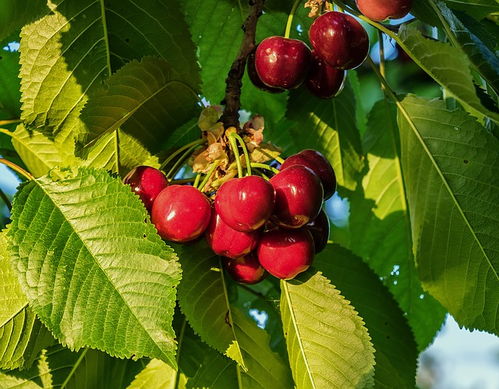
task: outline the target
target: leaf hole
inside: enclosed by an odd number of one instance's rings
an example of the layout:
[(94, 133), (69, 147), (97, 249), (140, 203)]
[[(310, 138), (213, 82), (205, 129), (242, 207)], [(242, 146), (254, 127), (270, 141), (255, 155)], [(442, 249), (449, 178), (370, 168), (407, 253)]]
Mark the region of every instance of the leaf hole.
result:
[(125, 38), (125, 42), (128, 43), (130, 42), (130, 39), (129, 38)]
[(470, 162), (468, 160), (464, 160), (464, 163), (467, 164)]

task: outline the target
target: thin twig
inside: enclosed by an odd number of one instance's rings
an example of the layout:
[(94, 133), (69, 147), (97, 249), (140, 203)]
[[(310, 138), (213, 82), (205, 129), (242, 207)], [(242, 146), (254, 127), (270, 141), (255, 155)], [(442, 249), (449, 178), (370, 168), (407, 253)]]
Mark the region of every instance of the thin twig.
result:
[(10, 200), (6, 194), (5, 194), (1, 188), (0, 189), (0, 197), (5, 204), (8, 208), (10, 211), (12, 208), (12, 206)]
[(0, 164), (6, 165), (7, 166), (13, 170), (20, 174), (29, 180), (33, 180), (34, 179), (33, 175), (32, 175), (24, 169), (14, 163), (3, 158), (0, 158)]

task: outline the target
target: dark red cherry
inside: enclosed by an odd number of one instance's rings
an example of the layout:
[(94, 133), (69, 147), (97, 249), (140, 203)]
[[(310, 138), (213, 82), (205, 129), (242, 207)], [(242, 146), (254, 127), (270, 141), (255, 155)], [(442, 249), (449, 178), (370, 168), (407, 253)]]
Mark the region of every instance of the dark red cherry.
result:
[(271, 88), (292, 89), (299, 87), (305, 79), (309, 69), (311, 57), (311, 52), (307, 45), (303, 42), (299, 40), (286, 38), (279, 36), (273, 36), (263, 40), (258, 46), (255, 53), (255, 67), (258, 75), (262, 82)]
[(369, 39), (366, 31), (360, 23), (352, 16), (339, 12), (331, 11), (319, 16), (312, 24), (309, 30), (309, 38), (316, 54), (330, 65), (339, 69), (350, 69), (355, 68), (362, 64), (366, 58), (369, 50)]
[(313, 57), (311, 67), (306, 80), (306, 85), (310, 92), (319, 98), (328, 99), (337, 96), (342, 91), (347, 72), (344, 70), (336, 69), (326, 63), (325, 61), (318, 57), (312, 51)]
[(327, 215), (322, 209), (317, 218), (312, 221), (306, 225), (306, 227), (312, 235), (314, 242), (315, 252), (316, 254), (324, 250), (327, 245), (330, 233), (330, 228), (329, 219)]
[(398, 19), (407, 15), (411, 10), (412, 4), (412, 0), (356, 0), (357, 6), (362, 13), (364, 15), (370, 19), (376, 21), (383, 21), (387, 19)]
[(197, 189), (191, 186), (172, 185), (165, 188), (157, 197), (153, 204), (152, 213), (152, 222), (156, 227), (160, 236), (166, 240), (183, 243), (196, 239), (204, 233), (210, 223), (211, 213), (211, 204), (207, 197)]
[(164, 174), (160, 170), (147, 166), (138, 166), (130, 171), (123, 180), (124, 183), (130, 185), (133, 192), (137, 194), (141, 199), (148, 211), (151, 212), (153, 202), (159, 193), (168, 185), (168, 181)]
[(300, 273), (306, 271), (312, 263), (314, 255), (314, 242), (311, 234), (306, 228), (295, 230), (284, 230), (280, 229), (267, 232), (263, 234), (257, 249), (257, 254), (260, 264), (271, 274), (280, 279), (291, 279), (295, 277)]
[(262, 90), (271, 93), (280, 93), (284, 92), (284, 89), (274, 88), (265, 85), (258, 75), (255, 65), (255, 54), (256, 48), (248, 55), (247, 67), (248, 75), (253, 85)]
[(271, 184), (266, 181), (262, 178), (257, 176), (248, 176), (241, 178), (233, 179), (226, 182), (219, 188), (215, 200), (215, 207), (216, 211), (228, 226), (236, 230), (245, 232), (254, 231), (262, 227), (272, 214), (274, 203), (274, 190)]
[(254, 252), (250, 254), (236, 259), (224, 258), (223, 265), (228, 273), (235, 281), (246, 284), (255, 284), (263, 280), (267, 275), (266, 271), (260, 264)]
[(259, 238), (259, 231), (243, 232), (232, 229), (229, 225), (226, 224), (216, 212), (212, 212), (211, 222), (206, 233), (206, 237), (209, 244), (215, 254), (231, 258), (238, 258), (248, 254), (255, 249)]
[(299, 165), (307, 167), (313, 171), (320, 179), (324, 190), (324, 199), (327, 200), (333, 195), (336, 190), (336, 179), (334, 171), (331, 165), (324, 155), (315, 150), (308, 149), (302, 151), (299, 153), (287, 158), (281, 166), (281, 171), (290, 167), (291, 166)]
[(305, 166), (295, 165), (282, 170), (276, 175), (269, 180), (276, 192), (276, 197), (273, 217), (273, 221), (278, 225), (289, 228), (299, 228), (316, 218), (320, 211), (323, 199), (323, 189), (319, 177), (311, 170)]

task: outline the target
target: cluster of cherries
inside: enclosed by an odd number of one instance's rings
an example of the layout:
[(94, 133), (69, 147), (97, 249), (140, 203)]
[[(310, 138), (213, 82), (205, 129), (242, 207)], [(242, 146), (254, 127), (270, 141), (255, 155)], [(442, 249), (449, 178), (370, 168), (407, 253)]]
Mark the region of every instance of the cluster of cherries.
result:
[(213, 252), (224, 257), (224, 267), (236, 281), (250, 284), (259, 282), (269, 273), (281, 279), (291, 279), (309, 268), (315, 255), (326, 247), (329, 235), (329, 221), (322, 208), (323, 200), (331, 197), (335, 191), (336, 179), (332, 166), (322, 154), (313, 150), (305, 150), (284, 160), (279, 170), (269, 181), (254, 175), (231, 179), (223, 184), (216, 193), (213, 206), (208, 197), (195, 187), (188, 185), (170, 185), (162, 172), (152, 167), (142, 166), (133, 169), (124, 179), (140, 197), (151, 215), (151, 219), (161, 237), (169, 241), (184, 243), (195, 240), (204, 234)]
[[(369, 38), (367, 32), (355, 18), (342, 12), (330, 11), (318, 17), (312, 24), (309, 30), (309, 38), (313, 51), (301, 40), (287, 38), (280, 36), (272, 36), (262, 40), (248, 59), (248, 75), (255, 86), (272, 93), (277, 93), (297, 88), (304, 83), (311, 93), (318, 97), (326, 99), (334, 97), (341, 92), (346, 75), (346, 70), (355, 68), (361, 65), (367, 57), (369, 49)], [(408, 14), (411, 8), (412, 0), (357, 0), (357, 6), (363, 14), (373, 20), (381, 21), (390, 18), (400, 18)]]

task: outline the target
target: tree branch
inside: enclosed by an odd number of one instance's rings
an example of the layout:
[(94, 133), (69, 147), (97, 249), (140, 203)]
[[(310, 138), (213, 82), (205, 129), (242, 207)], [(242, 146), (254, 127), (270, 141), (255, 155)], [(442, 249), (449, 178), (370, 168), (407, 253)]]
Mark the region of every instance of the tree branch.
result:
[(255, 46), (255, 39), (257, 22), (262, 13), (263, 7), (265, 0), (250, 0), (250, 12), (242, 27), (244, 35), (240, 50), (238, 56), (232, 64), (226, 79), (225, 106), (224, 112), (221, 118), (225, 128), (232, 127), (239, 129), (239, 121), (240, 99), (242, 83), (242, 78), (244, 74), (247, 58)]

